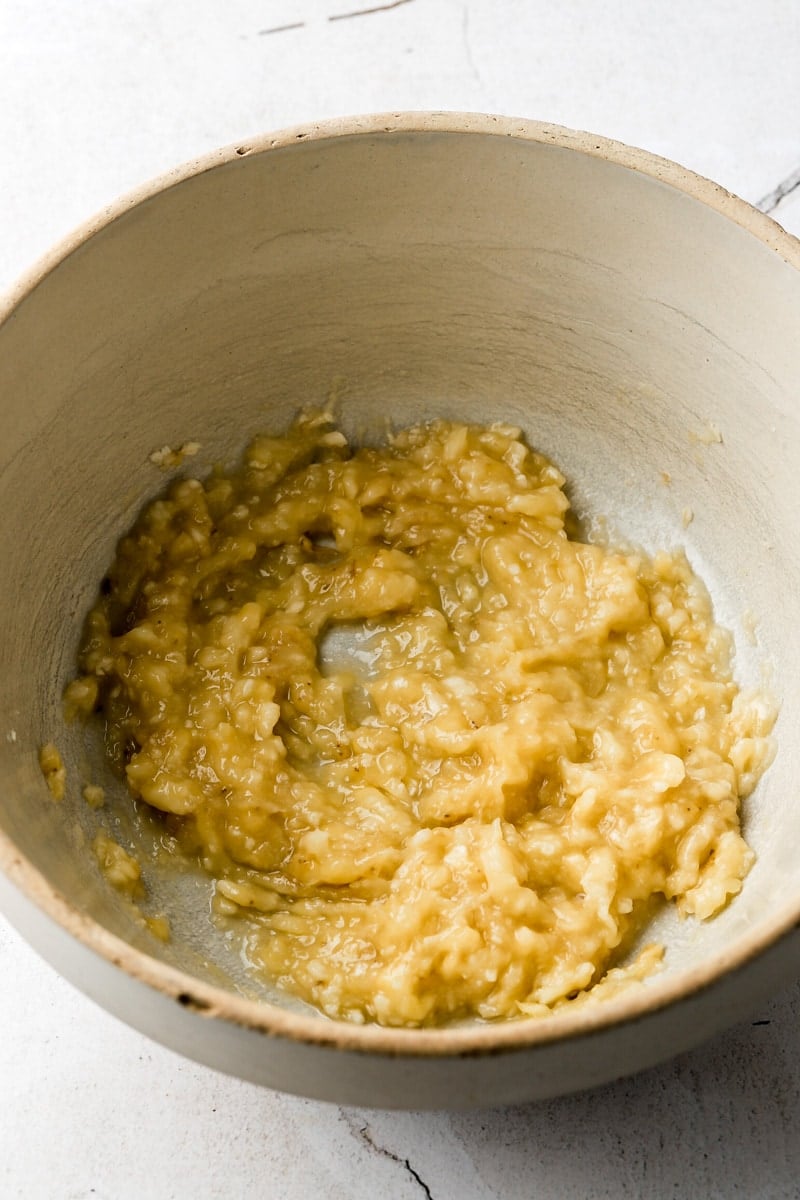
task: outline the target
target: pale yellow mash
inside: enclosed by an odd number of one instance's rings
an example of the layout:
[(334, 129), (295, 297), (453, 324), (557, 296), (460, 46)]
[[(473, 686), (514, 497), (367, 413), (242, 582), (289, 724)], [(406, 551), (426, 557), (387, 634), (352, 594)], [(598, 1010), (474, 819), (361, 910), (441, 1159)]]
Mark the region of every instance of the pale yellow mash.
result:
[(326, 414), (305, 415), (282, 437), (256, 437), (237, 474), (182, 480), (146, 508), (119, 550), (85, 628), (78, 679), (68, 688), (67, 703), (78, 709), (104, 708), (110, 750), (134, 794), (158, 810), (215, 880), (215, 906), (221, 917), (239, 918), (250, 964), (332, 1017), (404, 1026), (547, 1013), (599, 984), (598, 995), (651, 968), (661, 952), (652, 946), (623, 972), (614, 969), (662, 897), (675, 901), (681, 914), (710, 918), (738, 891), (754, 857), (740, 835), (740, 806), (770, 759), (774, 710), (761, 693), (740, 694), (730, 672), (731, 638), (714, 624), (710, 599), (682, 554), (617, 552), (566, 537), (563, 476), (510, 426), (475, 427), (441, 421), (399, 433), (381, 447), (352, 450)]

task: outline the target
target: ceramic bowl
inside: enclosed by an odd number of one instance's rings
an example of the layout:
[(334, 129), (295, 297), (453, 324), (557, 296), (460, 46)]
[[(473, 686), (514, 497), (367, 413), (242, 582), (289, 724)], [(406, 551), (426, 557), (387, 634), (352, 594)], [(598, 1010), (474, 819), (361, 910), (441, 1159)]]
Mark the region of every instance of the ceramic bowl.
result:
[[(9, 298), (0, 327), (0, 557), (0, 852), (2, 905), (13, 922), (56, 968), (105, 1007), (155, 1039), (213, 1067), (280, 1089), (357, 1105), (453, 1107), (527, 1100), (589, 1086), (657, 1062), (743, 1017), (800, 969), (800, 805), (795, 794), (800, 761), (800, 546), (796, 506), (800, 443), (800, 249), (777, 225), (720, 188), (668, 162), (588, 134), (501, 118), (447, 114), (394, 114), (298, 128), (221, 151), (168, 175), (118, 204), (59, 247)], [(759, 856), (740, 896), (710, 924), (663, 919), (667, 966), (645, 986), (601, 1004), (540, 1020), (417, 1031), (337, 1024), (265, 988), (255, 995), (234, 952), (208, 920), (208, 883), (190, 873), (148, 876), (149, 891), (172, 914), (173, 940), (163, 945), (140, 927), (100, 874), (88, 845), (98, 820), (137, 838), (124, 789), (108, 778), (108, 807), (96, 814), (80, 798), (79, 780), (104, 769), (98, 748), (62, 719), (60, 695), (72, 673), (81, 623), (118, 538), (144, 502), (167, 482), (150, 453), (191, 440), (202, 444), (192, 471), (235, 458), (253, 432), (284, 427), (301, 404), (323, 402), (333, 390), (346, 428), (361, 435), (434, 416), (515, 422), (568, 475), (574, 507), (650, 549), (682, 545), (714, 596), (718, 619), (735, 633), (739, 681), (760, 685), (765, 670), (781, 704), (776, 761), (745, 808), (745, 833)], [(37, 748), (52, 739), (62, 748), (70, 775), (66, 799), (55, 805), (37, 767)]]

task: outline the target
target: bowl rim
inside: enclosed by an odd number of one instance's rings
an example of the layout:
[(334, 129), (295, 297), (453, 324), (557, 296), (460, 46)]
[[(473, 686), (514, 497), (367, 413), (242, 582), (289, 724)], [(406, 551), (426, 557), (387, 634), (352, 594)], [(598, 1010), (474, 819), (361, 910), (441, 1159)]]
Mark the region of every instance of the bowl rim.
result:
[[(800, 923), (800, 900), (784, 906), (777, 914), (707, 961), (597, 1003), (543, 1017), (451, 1027), (411, 1028), (349, 1023), (314, 1014), (298, 1013), (264, 1000), (248, 999), (168, 965), (128, 943), (73, 906), (0, 829), (0, 869), (30, 901), (77, 941), (139, 982), (199, 1014), (263, 1034), (311, 1045), (397, 1057), (478, 1056), (584, 1038), (621, 1024), (640, 1021), (665, 1008), (689, 1000), (747, 964)], [(347, 138), (421, 134), (489, 135), (546, 145), (596, 158), (652, 178), (696, 200), (744, 229), (796, 270), (800, 270), (800, 242), (767, 215), (715, 183), (665, 158), (605, 137), (535, 120), (458, 111), (407, 111), (340, 117), (294, 126), (234, 143), (189, 161), (137, 187), (76, 228), (52, 248), (0, 298), (0, 325), (66, 259), (95, 235), (139, 205), (195, 177), (249, 156)]]

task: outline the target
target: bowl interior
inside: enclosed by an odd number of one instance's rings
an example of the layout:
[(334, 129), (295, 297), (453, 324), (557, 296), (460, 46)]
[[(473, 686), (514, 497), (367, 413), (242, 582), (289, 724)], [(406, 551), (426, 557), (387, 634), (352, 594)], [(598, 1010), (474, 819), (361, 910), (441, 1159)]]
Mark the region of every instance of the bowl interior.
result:
[[(768, 682), (781, 701), (777, 759), (745, 809), (745, 830), (759, 857), (740, 898), (709, 925), (663, 917), (670, 975), (722, 957), (746, 937), (756, 940), (800, 908), (800, 807), (793, 801), (800, 705), (800, 558), (793, 488), (800, 444), (800, 275), (754, 231), (671, 181), (595, 153), (593, 142), (453, 129), (435, 127), (292, 139), (227, 156), (124, 210), (69, 253), (30, 289), (0, 328), (0, 391), (5, 409), (0, 450), (0, 780), (0, 829), (69, 902), (146, 953), (224, 987), (248, 990), (236, 950), (208, 922), (208, 883), (192, 873), (148, 875), (149, 911), (171, 911), (174, 938), (164, 945), (140, 928), (100, 874), (87, 845), (99, 823), (145, 842), (152, 833), (131, 823), (129, 798), (105, 768), (98, 744), (62, 722), (60, 695), (73, 670), (81, 622), (118, 539), (143, 502), (168, 483), (148, 456), (162, 445), (201, 442), (191, 473), (234, 460), (255, 431), (283, 429), (300, 406), (336, 397), (343, 425), (361, 439), (437, 415), (481, 422), (498, 419), (517, 423), (566, 473), (575, 510), (650, 550), (683, 546), (714, 597), (718, 620), (735, 632), (737, 676), (745, 686)], [(62, 748), (71, 780), (64, 804), (52, 803), (37, 766), (37, 747), (52, 739)], [(96, 814), (81, 800), (79, 783), (89, 778), (107, 786), (108, 807)]]

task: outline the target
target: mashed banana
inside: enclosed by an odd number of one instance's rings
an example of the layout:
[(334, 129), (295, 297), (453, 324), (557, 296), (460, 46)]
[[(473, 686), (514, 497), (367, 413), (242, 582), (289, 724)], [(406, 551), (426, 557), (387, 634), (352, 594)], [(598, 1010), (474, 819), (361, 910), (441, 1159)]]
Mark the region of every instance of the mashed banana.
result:
[(739, 693), (730, 673), (730, 637), (714, 624), (709, 597), (682, 554), (626, 554), (567, 538), (562, 475), (508, 426), (472, 427), (440, 421), (400, 433), (381, 448), (351, 449), (325, 413), (302, 417), (284, 437), (256, 437), (238, 474), (181, 480), (145, 510), (119, 550), (86, 626), (78, 678), (67, 692), (68, 706), (104, 709), (109, 746), (134, 795), (161, 812), (214, 879), (217, 912), (244, 917), (247, 954), (254, 967), (335, 1018), (412, 1026), (471, 1016), (489, 1019), (545, 1012), (599, 984), (598, 995), (652, 968), (660, 950), (649, 947), (629, 969), (614, 968), (662, 897), (674, 900), (682, 914), (710, 918), (738, 891), (754, 857), (740, 835), (739, 808), (769, 760), (774, 711), (762, 695)]

